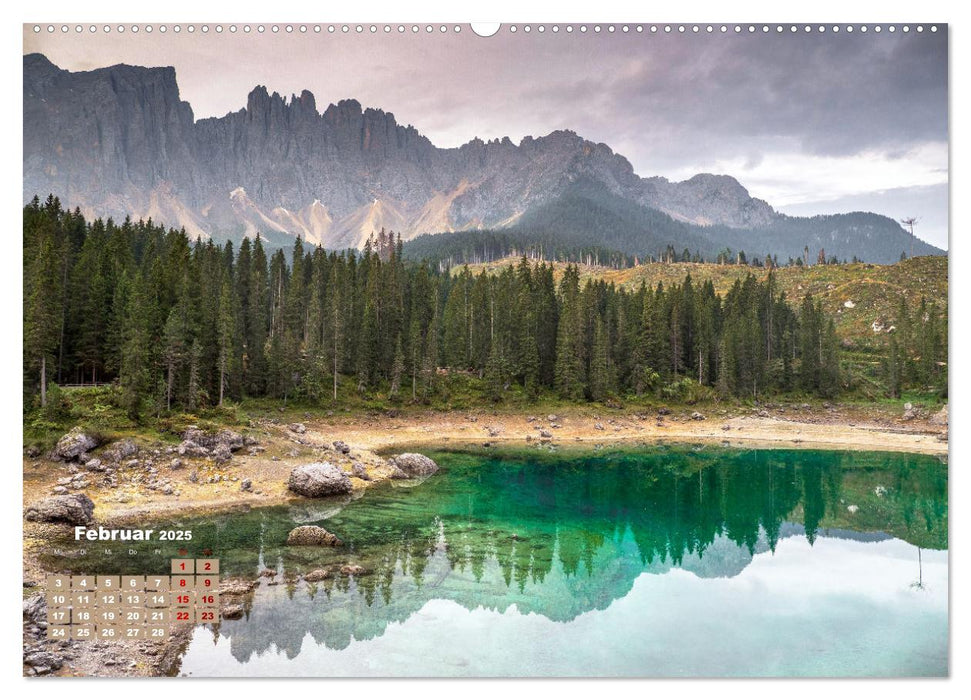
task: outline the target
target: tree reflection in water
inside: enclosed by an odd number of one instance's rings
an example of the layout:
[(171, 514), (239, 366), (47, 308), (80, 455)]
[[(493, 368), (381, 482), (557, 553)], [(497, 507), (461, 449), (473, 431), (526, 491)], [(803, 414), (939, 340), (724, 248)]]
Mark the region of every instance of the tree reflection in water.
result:
[[(265, 580), (246, 602), (246, 614), (242, 620), (225, 620), (213, 628), (214, 637), (229, 636), (233, 656), (242, 662), (273, 647), (292, 658), (298, 654), (306, 636), (331, 649), (345, 649), (352, 641), (380, 637), (390, 624), (405, 621), (432, 599), (450, 600), (470, 610), (481, 608), (502, 612), (514, 605), (522, 613), (536, 613), (554, 621), (570, 621), (585, 612), (604, 609), (629, 593), (637, 576), (680, 568), (704, 578), (737, 576), (758, 552), (773, 552), (781, 539), (800, 535), (811, 544), (821, 535), (869, 541), (895, 537), (923, 548), (947, 549), (947, 469), (932, 458), (911, 455), (772, 450), (740, 451), (667, 447), (646, 450), (585, 453), (436, 453), (444, 470), (413, 489), (391, 484), (372, 488), (357, 502), (322, 500), (231, 515), (182, 520), (178, 526), (193, 528), (193, 547), (212, 549), (221, 559), (222, 575), (253, 578), (264, 565), (278, 570), (277, 586)], [(318, 522), (346, 542), (340, 549), (288, 548), (283, 544), (292, 526)], [(336, 572), (345, 563), (361, 564), (368, 572), (359, 576), (335, 575), (317, 583), (307, 583), (301, 576), (320, 567)], [(69, 566), (89, 573), (112, 565), (93, 554), (70, 561)], [(166, 566), (167, 559), (146, 554), (138, 562), (147, 571)]]

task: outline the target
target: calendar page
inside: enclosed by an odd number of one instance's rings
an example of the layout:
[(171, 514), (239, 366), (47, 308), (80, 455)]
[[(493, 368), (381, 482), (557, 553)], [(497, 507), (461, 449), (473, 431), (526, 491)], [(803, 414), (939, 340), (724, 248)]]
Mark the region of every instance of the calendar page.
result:
[(949, 675), (948, 461), (949, 31), (947, 23), (122, 23), (97, 21), (23, 24), (23, 675), (29, 677), (582, 677), (587, 678), (944, 677)]

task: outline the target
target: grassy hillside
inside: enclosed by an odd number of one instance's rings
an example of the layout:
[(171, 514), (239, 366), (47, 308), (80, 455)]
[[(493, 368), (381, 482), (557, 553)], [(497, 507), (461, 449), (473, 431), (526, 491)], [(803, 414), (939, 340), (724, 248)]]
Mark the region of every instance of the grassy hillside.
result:
[[(809, 267), (782, 267), (775, 270), (777, 282), (790, 299), (800, 300), (808, 293), (822, 300), (825, 311), (834, 315), (839, 336), (860, 348), (883, 347), (885, 331), (873, 331), (873, 323), (877, 322), (886, 328), (893, 324), (896, 311), (901, 296), (907, 296), (912, 313), (923, 297), (938, 304), (946, 319), (948, 299), (948, 258), (940, 255), (914, 258), (890, 265), (859, 263), (836, 265), (816, 265)], [(665, 286), (681, 282), (688, 273), (696, 281), (712, 280), (718, 294), (724, 294), (733, 283), (749, 274), (762, 278), (768, 273), (764, 268), (706, 263), (649, 263), (625, 269), (580, 265), (581, 283), (588, 278), (603, 279), (621, 286), (635, 287), (643, 283), (654, 286), (661, 281)], [(518, 261), (512, 257), (490, 263), (468, 266), (476, 274), (483, 269), (495, 270)], [(557, 279), (561, 275), (567, 263), (555, 263)]]

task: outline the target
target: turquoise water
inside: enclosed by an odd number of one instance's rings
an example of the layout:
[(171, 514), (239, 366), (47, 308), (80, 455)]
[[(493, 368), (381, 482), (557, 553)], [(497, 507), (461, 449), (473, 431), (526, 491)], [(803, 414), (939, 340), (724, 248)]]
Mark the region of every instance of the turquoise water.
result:
[[(397, 482), (375, 487), (356, 500), (324, 500), (177, 523), (194, 530), (193, 549), (210, 548), (221, 560), (224, 574), (253, 577), (265, 566), (277, 570), (276, 580), (263, 580), (248, 602), (245, 618), (197, 628), (175, 672), (192, 676), (921, 676), (948, 674), (947, 467), (934, 458), (909, 455), (812, 451), (693, 449), (688, 447), (608, 452), (434, 453), (443, 470), (421, 483)], [(343, 549), (287, 548), (282, 544), (292, 526), (313, 523), (322, 525), (346, 541)], [(364, 566), (369, 573), (307, 584), (299, 574), (348, 562)], [(86, 571), (111, 565), (92, 554), (73, 565)], [(143, 566), (158, 568), (147, 554)]]

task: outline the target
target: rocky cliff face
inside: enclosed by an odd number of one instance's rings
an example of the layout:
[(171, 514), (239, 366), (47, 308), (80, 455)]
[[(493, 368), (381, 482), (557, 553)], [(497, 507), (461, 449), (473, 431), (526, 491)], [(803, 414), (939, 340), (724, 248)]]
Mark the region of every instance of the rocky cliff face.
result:
[(370, 233), (383, 227), (400, 232), (405, 240), (423, 233), (512, 225), (530, 209), (554, 200), (581, 177), (601, 182), (611, 193), (693, 223), (748, 227), (768, 226), (776, 216), (769, 204), (752, 198), (738, 182), (729, 176), (699, 175), (682, 183), (637, 176), (628, 161), (605, 145), (592, 143), (567, 130), (513, 144), (508, 138), (486, 142), (476, 139), (456, 149), (439, 149), (413, 127), (400, 125), (393, 114), (345, 100), (319, 111), (314, 96), (308, 91), (286, 98), (259, 85), (249, 94), (245, 108), (218, 118), (195, 120), (190, 105), (180, 100), (174, 69), (119, 65), (77, 74), (58, 68), (40, 54), (24, 56), (24, 201), (52, 192), (89, 215), (151, 217), (170, 226), (184, 226), (191, 235), (237, 238), (258, 233), (282, 243), (297, 235), (330, 247), (361, 245)]

